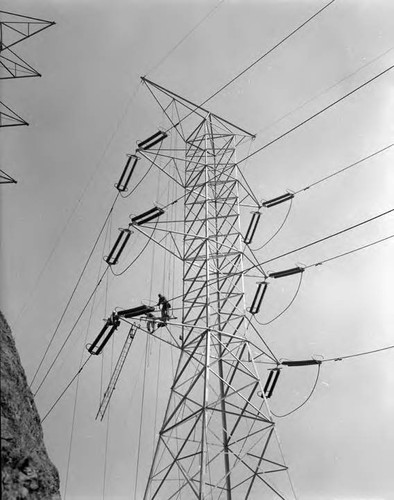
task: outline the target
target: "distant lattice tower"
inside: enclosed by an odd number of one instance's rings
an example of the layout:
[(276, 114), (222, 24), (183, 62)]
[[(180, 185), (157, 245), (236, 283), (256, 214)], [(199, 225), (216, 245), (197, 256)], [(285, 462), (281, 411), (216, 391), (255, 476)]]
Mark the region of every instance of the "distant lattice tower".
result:
[[(240, 204), (250, 197), (250, 190), (244, 193), (245, 183), (241, 182), (236, 160), (236, 150), (239, 145), (254, 136), (229, 122), (144, 78), (145, 83), (170, 120), (172, 132), (176, 131), (183, 144), (183, 151), (169, 151), (167, 146), (145, 149), (141, 146), (137, 151), (169, 176), (169, 158), (176, 163), (177, 175), (172, 178), (184, 189), (183, 251), (183, 285), (181, 350), (145, 493), (144, 499), (196, 498), (201, 499), (246, 499), (287, 498), (280, 484), (287, 476), (273, 422), (254, 362), (252, 350), (248, 337), (249, 320), (245, 305), (243, 266), (247, 251), (241, 232), (240, 221)], [(275, 361), (268, 347), (261, 356), (269, 362)]]
[[(40, 19), (0, 10), (0, 80), (33, 77), (41, 76), (34, 68), (14, 52), (11, 48), (23, 41), (37, 34), (56, 23)], [(0, 127), (12, 127), (25, 125), (29, 124), (23, 118), (7, 105), (0, 101)], [(16, 183), (16, 180), (2, 170), (0, 170), (0, 184), (11, 183)]]

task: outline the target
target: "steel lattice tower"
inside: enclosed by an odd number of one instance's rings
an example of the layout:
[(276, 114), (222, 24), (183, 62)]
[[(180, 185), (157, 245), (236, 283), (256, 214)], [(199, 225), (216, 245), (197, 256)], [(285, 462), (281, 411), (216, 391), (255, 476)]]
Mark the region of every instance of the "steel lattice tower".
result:
[[(172, 178), (184, 189), (183, 246), (179, 256), (183, 263), (183, 287), (180, 354), (145, 493), (144, 499), (196, 498), (201, 499), (240, 499), (287, 498), (274, 484), (287, 468), (283, 463), (274, 430), (274, 425), (261, 386), (248, 336), (249, 321), (245, 303), (243, 261), (247, 257), (240, 226), (240, 202), (250, 197), (250, 190), (241, 200), (240, 192), (245, 186), (240, 181), (236, 158), (236, 148), (244, 141), (253, 137), (245, 131), (154, 83), (143, 79), (171, 122), (172, 127), (182, 139), (183, 148), (170, 151), (164, 146), (137, 151), (170, 176), (168, 165), (175, 162), (177, 175)], [(259, 355), (273, 361), (268, 348)]]

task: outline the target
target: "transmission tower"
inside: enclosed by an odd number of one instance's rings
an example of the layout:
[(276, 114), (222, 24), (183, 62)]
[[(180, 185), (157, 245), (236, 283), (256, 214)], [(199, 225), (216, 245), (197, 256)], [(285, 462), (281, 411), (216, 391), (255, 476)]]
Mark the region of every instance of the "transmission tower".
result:
[[(41, 19), (0, 10), (0, 80), (34, 77), (42, 76), (28, 63), (18, 55), (10, 48), (35, 35), (56, 23)], [(0, 101), (0, 127), (11, 127), (28, 125), (28, 122), (7, 105)], [(2, 170), (0, 172), (0, 183), (15, 183), (18, 182)]]
[[(140, 143), (137, 152), (159, 168), (183, 189), (183, 230), (175, 232), (182, 237), (182, 245), (176, 245), (178, 258), (182, 261), (183, 277), (182, 312), (179, 341), (180, 354), (143, 499), (197, 498), (202, 499), (256, 499), (287, 498), (281, 483), (288, 480), (286, 470), (265, 395), (254, 361), (255, 349), (250, 340), (251, 322), (245, 303), (244, 278), (244, 259), (252, 259), (241, 233), (240, 206), (257, 208), (255, 198), (246, 183), (242, 182), (236, 159), (236, 150), (242, 144), (252, 139), (253, 135), (195, 104), (144, 78), (144, 82), (168, 118), (171, 132), (178, 135), (181, 145), (174, 150), (166, 147), (167, 132), (162, 131), (151, 137), (153, 141)], [(259, 352), (260, 361), (278, 362), (269, 348), (264, 345)]]

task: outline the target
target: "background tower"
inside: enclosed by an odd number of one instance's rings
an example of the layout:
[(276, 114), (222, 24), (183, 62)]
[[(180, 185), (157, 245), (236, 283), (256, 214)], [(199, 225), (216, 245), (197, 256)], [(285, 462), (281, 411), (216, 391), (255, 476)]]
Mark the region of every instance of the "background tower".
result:
[[(0, 10), (0, 80), (34, 77), (39, 77), (42, 75), (37, 71), (27, 62), (23, 59), (11, 48), (23, 41), (35, 35), (56, 23), (41, 19)], [(0, 101), (0, 127), (10, 127), (28, 125), (28, 122), (7, 105)], [(2, 170), (0, 170), (0, 184), (11, 183), (17, 183), (15, 179)]]

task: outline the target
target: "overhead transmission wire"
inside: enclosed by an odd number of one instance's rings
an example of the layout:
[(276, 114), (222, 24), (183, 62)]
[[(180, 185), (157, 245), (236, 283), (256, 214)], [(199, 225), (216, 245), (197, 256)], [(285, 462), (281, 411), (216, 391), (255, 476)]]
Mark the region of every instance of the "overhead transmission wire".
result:
[(36, 290), (47, 267), (61, 240), (73, 217), (85, 196), (87, 191), (99, 169), (105, 156), (115, 137), (118, 132), (121, 125), (125, 118), (127, 113), (141, 86), (141, 82), (139, 82), (134, 91), (130, 96), (127, 102), (123, 112), (116, 125), (115, 129), (107, 143), (99, 159), (96, 164), (95, 168), (87, 182), (83, 190), (75, 204), (53, 247), (42, 268), (36, 280), (29, 297), (22, 308), (21, 311), (16, 319), (16, 323), (20, 319), (30, 301), (33, 294)]
[[(108, 403), (108, 408), (106, 426), (105, 446), (104, 457), (103, 483), (102, 495), (102, 499), (105, 500), (106, 479), (107, 473), (107, 462), (109, 442), (110, 423), (111, 409), (112, 398), (111, 397)], [(114, 372), (113, 371), (114, 353), (114, 343), (116, 337), (112, 336), (111, 343), (111, 352), (110, 373)]]
[(313, 187), (329, 179), (362, 163), (369, 159), (370, 159), (386, 151), (394, 146), (394, 142), (368, 155), (345, 167), (326, 176), (294, 192), (295, 195), (308, 190)]
[(169, 50), (146, 74), (146, 76), (150, 75), (153, 72), (158, 69), (159, 65), (160, 67), (164, 61), (167, 60), (170, 55), (188, 38), (207, 20), (223, 3), (226, 0), (221, 0), (211, 9), (210, 9), (208, 13), (191, 29)]
[(94, 252), (103, 232), (106, 225), (113, 211), (115, 205), (118, 199), (119, 193), (118, 192), (106, 217), (97, 237), (81, 271), (75, 285), (63, 311), (55, 329), (45, 351), (35, 372), (32, 380), (29, 387), (31, 387), (35, 380), (48, 352), (57, 333), (65, 315), (75, 294), (84, 274), (87, 267)]
[[(262, 60), (295, 34), (311, 21), (334, 2), (336, 0), (331, 0), (324, 6), (311, 16), (305, 21), (286, 36), (282, 39), (275, 45), (263, 54), (256, 60), (230, 80), (202, 102), (197, 108), (200, 108), (215, 97), (226, 88), (243, 75)], [(166, 132), (167, 132), (181, 124), (181, 122), (191, 115), (195, 111), (192, 111), (183, 118), (169, 128)]]
[(364, 356), (381, 352), (392, 349), (394, 349), (394, 345), (390, 345), (380, 348), (376, 349), (353, 354), (349, 355), (343, 355), (332, 358), (326, 359), (321, 360), (321, 363), (336, 361), (343, 361), (341, 360), (346, 359)]
[(373, 77), (354, 89), (325, 107), (312, 115), (291, 128), (277, 137), (271, 140), (259, 148), (249, 155), (237, 162), (240, 164), (249, 158), (255, 155), (270, 146), (299, 128), (313, 119), (326, 111), (345, 99), (368, 85), (394, 68), (394, 64)]
[(68, 389), (79, 375), (82, 371), (90, 359), (91, 359), (92, 355), (90, 354), (83, 364), (72, 378), (58, 397), (44, 416), (41, 420), (42, 424), (56, 406)]
[(373, 246), (382, 242), (390, 239), (394, 237), (394, 234), (386, 237), (354, 249), (347, 252), (343, 253), (337, 255), (307, 266), (304, 268), (306, 269), (317, 266), (323, 265), (323, 264), (337, 259), (356, 252), (367, 248)]
[(311, 398), (314, 393), (316, 389), (320, 374), (321, 368), (321, 364), (326, 362), (339, 361), (346, 359), (364, 356), (369, 355), (388, 350), (394, 349), (394, 345), (390, 345), (385, 347), (353, 354), (349, 355), (334, 357), (336, 358), (324, 359), (320, 360), (317, 366), (317, 372), (315, 381), (311, 390), (309, 394), (305, 400), (299, 405), (290, 411), (283, 414), (277, 414), (270, 410), (273, 415), (277, 418), (281, 418), (286, 417), (294, 413), (304, 406)]
[(85, 304), (82, 309), (78, 317), (74, 323), (67, 336), (60, 348), (57, 354), (48, 369), (35, 392), (34, 391), (34, 396), (36, 396), (49, 374), (65, 346), (76, 327), (80, 319), (84, 313), (91, 300), (106, 274), (109, 266), (107, 267), (94, 288)]
[[(302, 193), (319, 184), (328, 180), (333, 177), (358, 165), (386, 151), (394, 146), (394, 142), (358, 160), (347, 166), (324, 177), (294, 192), (294, 195)], [(254, 252), (258, 251), (264, 248), (277, 236), (284, 226), (287, 221), (291, 211), (293, 202), (293, 197), (290, 201), (289, 207), (283, 221), (279, 227), (275, 232), (264, 244), (257, 248), (251, 249)]]
[(336, 0), (331, 0), (319, 10), (300, 25), (279, 42), (267, 51), (256, 60), (243, 70), (234, 77), (231, 80), (221, 87), (213, 94), (202, 103), (201, 106), (213, 98), (234, 82), (262, 60), (296, 33), (300, 30), (334, 2)]
[(370, 60), (366, 63), (361, 66), (356, 70), (348, 74), (334, 84), (328, 87), (312, 97), (293, 109), (287, 112), (279, 118), (274, 121), (267, 126), (259, 130), (256, 134), (259, 134), (271, 128), (275, 125), (279, 123), (289, 116), (295, 113), (304, 107), (308, 104), (314, 101), (342, 83), (356, 74), (363, 69), (380, 59), (393, 50), (394, 47), (392, 47)]
[[(74, 432), (76, 416), (76, 412), (80, 378), (78, 373), (77, 378), (77, 384), (74, 399), (72, 422), (71, 429), (68, 454), (66, 474), (64, 490), (64, 498), (67, 499), (67, 492), (69, 472), (71, 463), (72, 446), (74, 437)], [(83, 355), (85, 351), (85, 347), (90, 330), (90, 328), (96, 297), (96, 292), (95, 294), (92, 303), (87, 327), (84, 342), (82, 348), (80, 360), (79, 364), (79, 368), (81, 368), (83, 360)], [(108, 230), (110, 226), (108, 223), (103, 246), (103, 254), (108, 237)], [(103, 371), (101, 369), (100, 392), (100, 401), (101, 399), (102, 381)], [(100, 261), (99, 272), (98, 270), (97, 282), (101, 273), (102, 265), (102, 261)]]
[[(394, 146), (394, 142), (358, 160), (347, 166), (324, 177), (294, 192), (294, 195), (302, 193), (319, 184), (328, 180), (333, 177), (358, 165), (386, 151)], [(290, 201), (289, 207), (283, 221), (279, 227), (275, 232), (262, 246), (252, 249), (250, 249), (254, 252), (259, 251), (269, 244), (279, 233), (282, 229), (287, 221), (291, 211), (293, 202), (293, 197)]]
[[(260, 263), (260, 265), (264, 265), (299, 251), (305, 249), (339, 235), (354, 229), (386, 215), (393, 212), (394, 208), (384, 212), (363, 221), (329, 235), (314, 241), (307, 244), (274, 257)], [(247, 272), (257, 266), (252, 266), (245, 271)]]

